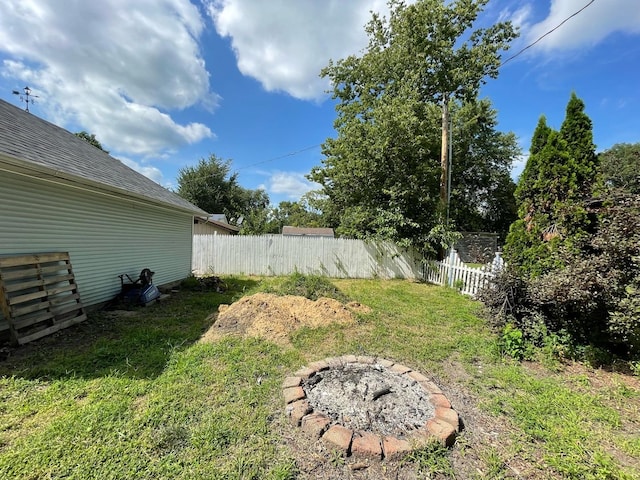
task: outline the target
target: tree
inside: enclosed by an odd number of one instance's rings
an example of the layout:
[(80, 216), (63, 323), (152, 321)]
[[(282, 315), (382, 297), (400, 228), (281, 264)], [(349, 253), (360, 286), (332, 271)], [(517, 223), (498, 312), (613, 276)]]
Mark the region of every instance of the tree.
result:
[(595, 345), (627, 357), (640, 355), (640, 195), (620, 189), (605, 173), (605, 182), (601, 183), (600, 174), (608, 169), (599, 167), (593, 142), (591, 121), (584, 111), (584, 103), (573, 93), (567, 105), (565, 118), (560, 131), (554, 131), (546, 125), (544, 117), (540, 119), (531, 143), (531, 154), (516, 190), (520, 217), (511, 227), (505, 247), (505, 255), (509, 269), (481, 297), (494, 316), (513, 323), (531, 339), (540, 341), (540, 332), (568, 332), (575, 343)]
[(240, 224), (241, 229), (239, 233), (242, 235), (259, 235), (269, 233), (273, 233), (270, 229), (270, 223), (269, 219), (270, 213), (270, 202), (267, 192), (261, 189), (251, 190), (240, 187), (237, 193), (237, 199), (234, 207), (237, 212), (236, 222)]
[(573, 173), (576, 177), (571, 179), (570, 191), (568, 196), (576, 199), (580, 199), (590, 196), (598, 180), (598, 157), (595, 152), (596, 147), (593, 141), (593, 128), (592, 121), (584, 111), (585, 104), (573, 91), (566, 108), (566, 115), (560, 130), (560, 134), (566, 143), (568, 152), (572, 160)]
[(95, 147), (103, 151), (108, 154), (110, 152), (103, 148), (101, 144), (96, 137), (95, 134), (90, 134), (86, 131), (83, 131), (75, 133), (76, 136), (84, 140)]
[(421, 102), (432, 102), (442, 106), (440, 199), (443, 206), (447, 197), (447, 149), (450, 100), (469, 101), (476, 98), (480, 87), (487, 77), (496, 78), (500, 64), (500, 52), (509, 48), (509, 42), (518, 36), (510, 22), (500, 22), (490, 27), (471, 30), (476, 19), (489, 0), (461, 0), (449, 3), (442, 0), (422, 0), (408, 6), (400, 0), (391, 0), (389, 20), (374, 14), (366, 29), (370, 39), (367, 51), (361, 58), (351, 56), (336, 63), (330, 62), (329, 66), (322, 71), (322, 75), (330, 77), (334, 86), (334, 97), (346, 103), (390, 93), (395, 94), (406, 88), (416, 92)]
[[(422, 248), (429, 241), (432, 228), (439, 223), (439, 132), (438, 128), (439, 106), (408, 98), (389, 98), (368, 113), (369, 121), (354, 117), (340, 127), (338, 138), (327, 140), (323, 146), (323, 166), (314, 168), (308, 178), (322, 185), (327, 197), (322, 207), (323, 217), (335, 227), (338, 235), (359, 238), (380, 237)], [(454, 174), (452, 178), (451, 219), (459, 229), (469, 231), (490, 229), (505, 235), (516, 211), (513, 196), (515, 185), (510, 176), (510, 166), (520, 152), (515, 135), (496, 132), (496, 114), (488, 100), (461, 105), (454, 104)]]
[(590, 231), (590, 220), (585, 204), (598, 184), (597, 159), (593, 142), (591, 119), (584, 113), (584, 104), (573, 92), (567, 106), (565, 118), (559, 133), (547, 126), (544, 116), (540, 119), (532, 139), (530, 156), (515, 193), (517, 198), (519, 219), (512, 225), (505, 246), (505, 258), (525, 275), (536, 276), (553, 270), (564, 264), (557, 254), (560, 245), (569, 249)]
[[(421, 246), (440, 217), (435, 213), (439, 210), (444, 218), (440, 179), (447, 176), (439, 161), (442, 133), (438, 127), (442, 117), (442, 106), (472, 104), (485, 77), (496, 77), (499, 64), (499, 53), (516, 34), (510, 23), (500, 23), (489, 28), (468, 32), (487, 0), (446, 3), (441, 0), (423, 0), (409, 6), (398, 0), (392, 0), (390, 19), (374, 14), (366, 29), (369, 39), (368, 48), (362, 56), (351, 56), (328, 65), (320, 74), (332, 80), (333, 98), (338, 100), (336, 121), (337, 139), (327, 139), (323, 146), (324, 167), (314, 169), (309, 178), (322, 184), (329, 200), (327, 216), (340, 219), (338, 234), (360, 237), (378, 236)], [(493, 181), (506, 180), (495, 175)]]
[(273, 221), (277, 229), (276, 233), (280, 233), (283, 226), (304, 227), (323, 227), (323, 219), (320, 213), (309, 210), (305, 204), (303, 198), (300, 202), (284, 201), (280, 202), (278, 206), (273, 212)]
[(453, 121), (453, 154), (450, 216), (459, 229), (465, 231), (490, 231), (499, 233), (503, 241), (506, 236), (510, 225), (517, 217), (517, 211), (514, 193), (516, 186), (511, 177), (511, 167), (513, 160), (519, 156), (520, 150), (517, 139), (513, 133), (504, 133), (497, 131), (497, 114), (488, 99), (458, 105), (454, 103), (451, 110)]
[(638, 167), (640, 166), (640, 143), (630, 144), (624, 143), (622, 144), (617, 144), (613, 146), (599, 155), (600, 168), (605, 185), (614, 188), (618, 188), (633, 194), (640, 194), (640, 175)]
[(196, 167), (185, 167), (180, 170), (178, 176), (178, 194), (209, 213), (224, 213), (231, 224), (243, 223), (242, 231), (253, 233), (258, 230), (261, 219), (265, 218), (269, 203), (268, 195), (262, 190), (252, 190), (241, 187), (237, 180), (237, 173), (231, 173), (230, 166), (230, 160), (223, 160), (212, 153), (208, 159), (201, 159)]

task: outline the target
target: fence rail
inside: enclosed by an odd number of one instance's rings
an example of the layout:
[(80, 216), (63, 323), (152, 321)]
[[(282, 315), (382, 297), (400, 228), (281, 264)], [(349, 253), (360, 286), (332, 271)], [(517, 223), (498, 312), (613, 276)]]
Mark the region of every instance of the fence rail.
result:
[(493, 260), (480, 268), (475, 268), (465, 265), (455, 249), (451, 249), (447, 258), (441, 261), (434, 261), (425, 263), (423, 276), (424, 280), (436, 284), (459, 288), (462, 293), (475, 297), (481, 289), (487, 285), (491, 280), (504, 266), (504, 261), (501, 256), (500, 252), (497, 252)]
[(422, 259), (411, 252), (404, 250), (389, 242), (367, 242), (360, 240), (304, 236), (281, 236), (277, 235), (251, 236), (196, 234), (193, 238), (192, 268), (195, 274), (241, 274), (267, 276), (286, 275), (296, 272), (307, 274), (319, 274), (334, 278), (395, 278), (422, 279)]

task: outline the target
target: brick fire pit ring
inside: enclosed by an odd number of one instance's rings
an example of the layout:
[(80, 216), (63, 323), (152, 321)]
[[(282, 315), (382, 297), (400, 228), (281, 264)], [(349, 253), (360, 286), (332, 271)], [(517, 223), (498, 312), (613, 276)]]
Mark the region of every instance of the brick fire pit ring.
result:
[(460, 426), (458, 414), (438, 386), (425, 376), (404, 365), (380, 358), (365, 356), (346, 355), (341, 357), (332, 357), (309, 364), (285, 379), (283, 383), (283, 393), (286, 404), (286, 413), (291, 422), (314, 439), (321, 439), (331, 447), (340, 450), (347, 456), (351, 455), (381, 459), (391, 459), (398, 458), (430, 441), (438, 441), (448, 447), (453, 445)]

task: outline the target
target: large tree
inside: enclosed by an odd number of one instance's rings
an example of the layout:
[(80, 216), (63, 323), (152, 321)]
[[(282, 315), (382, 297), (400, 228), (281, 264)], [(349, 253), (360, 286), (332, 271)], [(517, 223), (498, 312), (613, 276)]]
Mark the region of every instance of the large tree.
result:
[[(392, 0), (389, 20), (374, 14), (366, 28), (370, 43), (364, 54), (329, 63), (321, 73), (332, 81), (334, 98), (338, 100), (335, 127), (338, 132), (337, 138), (328, 140), (323, 144), (324, 165), (313, 170), (309, 177), (322, 185), (328, 198), (328, 216), (340, 219), (338, 233), (359, 237), (379, 236), (420, 246), (427, 240), (430, 231), (445, 214), (441, 198), (441, 179), (447, 174), (440, 163), (442, 106), (473, 105), (483, 78), (497, 75), (499, 53), (516, 34), (509, 23), (500, 23), (489, 28), (471, 31), (474, 22), (487, 1), (462, 0), (451, 3), (440, 0), (422, 0), (408, 6), (400, 1)], [(506, 190), (494, 184), (509, 180), (507, 176), (491, 175), (494, 185), (473, 185), (487, 191)], [(516, 145), (503, 137), (507, 146), (499, 162), (510, 163)], [(477, 118), (482, 130), (496, 120), (493, 113)], [(465, 127), (454, 135), (462, 137), (471, 127), (472, 118), (464, 118), (459, 122)], [(455, 193), (453, 202), (464, 199), (468, 190)], [(473, 207), (487, 211), (492, 209), (481, 202)], [(466, 156), (471, 152), (458, 149), (454, 155)], [(457, 203), (456, 212), (463, 212), (467, 206)], [(457, 174), (462, 173), (463, 163), (456, 164)], [(466, 109), (488, 109), (487, 104)]]
[(209, 213), (225, 213), (230, 223), (235, 224), (247, 222), (243, 229), (248, 233), (254, 233), (260, 229), (260, 222), (265, 218), (269, 203), (268, 195), (264, 191), (245, 189), (238, 184), (237, 173), (231, 173), (230, 160), (224, 160), (213, 154), (207, 159), (201, 159), (196, 166), (190, 166), (180, 169), (178, 176), (178, 194)]
[(517, 217), (517, 211), (514, 193), (516, 186), (511, 177), (511, 168), (513, 160), (518, 157), (521, 151), (514, 133), (502, 133), (497, 130), (497, 113), (491, 106), (488, 99), (478, 101), (452, 105), (452, 156), (450, 216), (457, 228), (464, 231), (487, 231), (499, 233), (503, 241), (507, 233), (510, 225)]

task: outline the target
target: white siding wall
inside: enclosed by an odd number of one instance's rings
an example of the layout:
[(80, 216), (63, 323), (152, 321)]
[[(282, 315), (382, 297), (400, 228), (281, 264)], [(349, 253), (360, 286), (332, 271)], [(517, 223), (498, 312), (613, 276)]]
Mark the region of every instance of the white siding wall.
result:
[(111, 300), (120, 289), (119, 274), (127, 273), (135, 280), (143, 268), (149, 268), (156, 272), (153, 281), (157, 285), (185, 278), (191, 272), (191, 252), (192, 216), (155, 206), (57, 184), (0, 170), (0, 255), (61, 251), (68, 251), (84, 306)]

